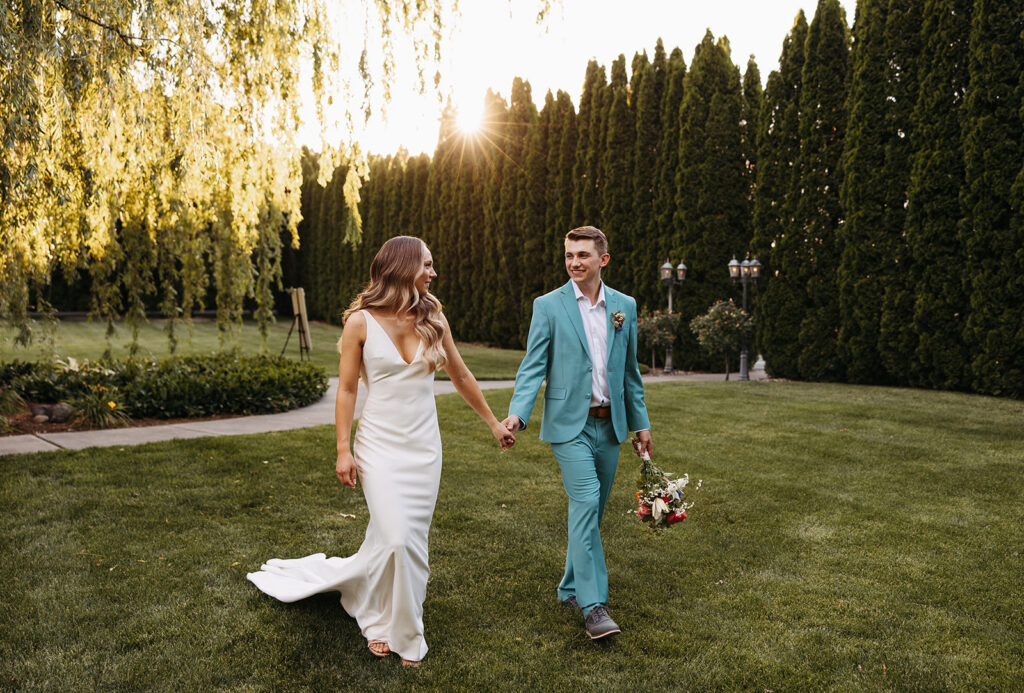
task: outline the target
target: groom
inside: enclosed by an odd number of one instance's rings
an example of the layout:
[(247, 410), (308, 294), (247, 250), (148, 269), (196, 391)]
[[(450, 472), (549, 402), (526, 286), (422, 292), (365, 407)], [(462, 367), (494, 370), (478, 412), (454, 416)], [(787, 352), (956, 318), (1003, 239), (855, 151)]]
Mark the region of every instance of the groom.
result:
[(637, 453), (651, 450), (650, 428), (636, 356), (636, 300), (603, 285), (600, 274), (610, 260), (605, 234), (595, 227), (585, 226), (571, 230), (565, 237), (565, 263), (571, 282), (535, 300), (526, 354), (518, 370), (508, 418), (503, 422), (513, 434), (526, 427), (542, 381), (547, 381), (540, 439), (551, 443), (569, 501), (568, 524), (569, 534), (565, 572), (557, 591), (559, 599), (572, 608), (582, 608), (588, 635), (594, 640), (621, 632), (607, 612), (608, 579), (599, 527), (617, 468), (620, 444), (635, 430), (641, 446)]

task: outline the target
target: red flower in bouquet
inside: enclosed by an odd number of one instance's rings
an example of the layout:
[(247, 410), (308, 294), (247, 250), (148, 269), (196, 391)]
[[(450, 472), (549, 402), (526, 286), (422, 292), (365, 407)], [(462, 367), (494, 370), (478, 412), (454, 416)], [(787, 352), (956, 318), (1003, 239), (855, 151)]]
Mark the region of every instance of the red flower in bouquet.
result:
[(685, 512), (674, 512), (667, 516), (666, 520), (669, 525), (674, 524), (686, 520), (687, 516)]
[(642, 503), (640, 503), (637, 511), (637, 515), (642, 518), (650, 515), (652, 511), (650, 505)]

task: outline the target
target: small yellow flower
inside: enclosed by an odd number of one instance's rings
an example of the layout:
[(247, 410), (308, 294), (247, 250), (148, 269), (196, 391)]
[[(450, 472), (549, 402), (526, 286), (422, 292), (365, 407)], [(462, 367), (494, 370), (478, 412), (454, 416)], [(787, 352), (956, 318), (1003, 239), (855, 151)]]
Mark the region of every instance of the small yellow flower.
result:
[(108, 401), (108, 405), (111, 409), (115, 409), (116, 407), (116, 405), (114, 401)]

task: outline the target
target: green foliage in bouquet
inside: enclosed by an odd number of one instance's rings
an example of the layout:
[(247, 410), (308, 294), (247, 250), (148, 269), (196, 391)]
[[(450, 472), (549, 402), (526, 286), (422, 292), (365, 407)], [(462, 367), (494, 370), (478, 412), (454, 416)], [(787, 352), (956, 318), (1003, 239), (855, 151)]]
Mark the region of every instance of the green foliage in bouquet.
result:
[(731, 299), (718, 301), (712, 305), (707, 314), (694, 318), (690, 323), (690, 329), (696, 336), (701, 346), (710, 356), (721, 355), (725, 361), (727, 381), (729, 374), (729, 357), (739, 351), (744, 340), (749, 338), (753, 329), (753, 320), (748, 314), (734, 304)]
[(690, 487), (688, 474), (672, 480), (673, 474), (661, 471), (646, 454), (641, 457), (641, 463), (638, 486), (636, 494), (638, 505), (635, 514), (657, 532), (661, 532), (670, 526), (687, 519), (687, 511), (693, 507), (692, 496), (702, 487), (702, 480), (698, 480), (695, 486)]

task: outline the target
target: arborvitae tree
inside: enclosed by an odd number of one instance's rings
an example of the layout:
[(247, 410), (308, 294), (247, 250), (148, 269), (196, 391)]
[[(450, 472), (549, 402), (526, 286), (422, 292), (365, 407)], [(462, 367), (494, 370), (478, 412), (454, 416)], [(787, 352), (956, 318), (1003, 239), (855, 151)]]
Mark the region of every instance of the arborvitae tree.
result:
[(662, 301), (662, 288), (657, 279), (657, 269), (664, 260), (660, 256), (658, 238), (663, 232), (657, 220), (656, 205), (658, 190), (658, 169), (662, 131), (662, 101), (664, 97), (667, 72), (666, 56), (661, 39), (657, 40), (653, 62), (647, 63), (646, 54), (638, 67), (645, 73), (639, 84), (639, 90), (632, 93), (631, 97), (635, 102), (635, 117), (636, 137), (633, 178), (633, 203), (636, 232), (631, 262), (632, 282), (632, 294), (640, 306), (653, 310)]
[[(920, 15), (913, 0), (863, 0), (858, 4), (854, 29), (848, 123), (844, 147), (841, 196), (845, 222), (838, 232), (843, 248), (838, 272), (840, 317), (839, 348), (849, 381), (864, 383), (906, 382), (906, 371), (911, 355), (912, 344), (900, 354), (897, 341), (890, 341), (884, 360), (879, 342), (886, 295), (892, 300), (906, 295), (903, 284), (908, 265), (903, 234), (909, 167), (909, 149), (912, 137), (911, 116), (916, 97), (918, 46)], [(898, 300), (892, 307), (895, 314), (906, 300)], [(909, 325), (910, 314), (904, 316), (903, 325)], [(879, 368), (880, 361), (892, 369)]]
[[(655, 233), (651, 236), (652, 251), (659, 267), (679, 243), (675, 229), (676, 197), (676, 177), (679, 159), (679, 115), (684, 93), (687, 68), (681, 51), (677, 46), (672, 51), (666, 63), (665, 90), (660, 104), (661, 130), (655, 176), (657, 181), (654, 207)], [(661, 306), (665, 296), (654, 295), (648, 307), (651, 311)], [(675, 256), (671, 258), (674, 265), (684, 260), (692, 264), (688, 257)]]
[(747, 165), (748, 184), (752, 197), (756, 179), (757, 147), (757, 138), (761, 128), (760, 122), (764, 97), (761, 81), (761, 76), (753, 55), (749, 59), (743, 77), (743, 105), (741, 113), (743, 152)]
[(789, 191), (800, 189), (794, 183), (795, 168), (800, 149), (799, 128), (799, 109), (806, 40), (808, 28), (802, 9), (797, 15), (792, 29), (783, 44), (778, 71), (771, 72), (768, 79), (758, 141), (758, 162), (754, 202), (754, 237), (751, 250), (765, 266), (754, 311), (756, 341), (766, 361), (766, 369), (773, 377), (798, 377), (799, 327), (807, 306), (805, 279), (802, 270), (802, 237), (791, 228), (792, 206), (796, 199)]
[(601, 226), (609, 240), (610, 251), (613, 255), (613, 262), (606, 267), (603, 275), (610, 285), (619, 287), (626, 292), (631, 292), (631, 250), (635, 244), (635, 222), (632, 209), (633, 187), (633, 161), (635, 134), (635, 127), (628, 104), (628, 86), (625, 69), (625, 57), (621, 54), (612, 64), (608, 112), (601, 174), (602, 188)]
[(544, 108), (525, 134), (526, 148), (524, 159), (524, 178), (518, 202), (523, 214), (519, 229), (518, 255), (522, 260), (523, 273), (521, 278), (519, 300), (519, 342), (525, 346), (529, 328), (533, 299), (545, 292), (544, 272), (537, 269), (525, 270), (544, 258), (545, 252), (546, 230), (545, 219), (548, 173), (547, 168), (549, 140), (552, 133), (551, 126), (555, 108), (553, 95), (549, 91), (546, 96)]
[(556, 97), (552, 119), (552, 129), (549, 135), (547, 201), (544, 236), (543, 272), (547, 291), (566, 282), (566, 274), (562, 260), (564, 252), (563, 235), (574, 227), (572, 213), (573, 187), (573, 166), (576, 150), (576, 117), (570, 97), (566, 92), (559, 90)]
[(802, 378), (810, 380), (836, 380), (844, 376), (837, 348), (839, 308), (836, 272), (839, 262), (836, 231), (843, 219), (839, 195), (841, 177), (839, 169), (846, 124), (846, 107), (845, 102), (849, 52), (849, 34), (843, 9), (837, 0), (819, 0), (815, 16), (809, 27), (801, 86), (800, 125), (801, 153), (797, 163), (794, 216), (792, 230), (802, 235), (808, 309), (802, 321), (798, 337), (800, 346), (799, 371)]
[(603, 222), (601, 215), (604, 183), (602, 179), (605, 148), (607, 141), (607, 125), (612, 93), (606, 79), (605, 69), (602, 65), (599, 70), (590, 117), (586, 155), (586, 173), (589, 183), (583, 187), (582, 204), (583, 218), (574, 221), (576, 226), (588, 224), (600, 227)]
[(600, 108), (601, 98), (601, 90), (605, 81), (604, 70), (594, 59), (588, 62), (583, 88), (580, 97), (580, 103), (577, 120), (577, 129), (578, 137), (573, 169), (574, 184), (571, 228), (587, 224), (587, 211), (584, 205), (585, 190), (596, 187), (596, 182), (589, 168), (592, 124), (594, 110)]
[(1019, 198), (1019, 188), (1013, 189), (1024, 155), (1024, 132), (1021, 113), (1024, 52), (1021, 47), (1024, 16), (1018, 4), (989, 0), (976, 0), (973, 8), (969, 66), (970, 76), (964, 124), (965, 183), (962, 197), (966, 215), (960, 229), (968, 260), (966, 268), (970, 305), (964, 337), (972, 355), (971, 372), (973, 390), (983, 393), (1024, 397), (1024, 272), (1024, 230), (1021, 225), (1021, 208), (1013, 205)]
[(520, 344), (519, 325), (523, 318), (521, 313), (524, 275), (521, 269), (522, 263), (525, 259), (522, 253), (522, 235), (526, 219), (525, 191), (527, 186), (526, 163), (529, 135), (536, 126), (537, 110), (532, 101), (530, 84), (517, 77), (513, 82), (504, 138), (500, 140), (505, 158), (502, 170), (498, 218), (495, 227), (499, 249), (507, 272), (513, 311), (498, 319), (495, 325), (497, 341), (507, 345)]
[(459, 230), (458, 254), (454, 260), (460, 264), (463, 283), (460, 293), (460, 309), (465, 312), (459, 323), (458, 331), (454, 333), (459, 340), (472, 341), (489, 341), (490, 335), (482, 327), (487, 324), (491, 307), (485, 300), (485, 292), (478, 289), (480, 280), (489, 270), (486, 257), (494, 252), (487, 240), (483, 202), (482, 164), (483, 160), (482, 149), (484, 142), (474, 135), (465, 135), (459, 138), (459, 172), (454, 191), (457, 214), (456, 225)]
[(461, 142), (456, 125), (456, 114), (450, 103), (443, 112), (438, 144), (433, 156), (433, 163), (429, 176), (427, 197), (424, 208), (425, 216), (424, 231), (421, 237), (431, 249), (438, 274), (438, 279), (432, 290), (440, 299), (445, 307), (445, 313), (455, 334), (462, 334), (466, 317), (467, 308), (464, 289), (473, 279), (467, 274), (460, 247), (461, 231), (458, 226), (458, 210), (456, 204), (456, 188), (460, 171)]
[(407, 192), (407, 197), (403, 205), (400, 223), (400, 232), (406, 235), (421, 236), (423, 232), (422, 225), (423, 208), (429, 171), (429, 155), (421, 154), (408, 161), (405, 173), (405, 181), (404, 185)]
[(516, 163), (507, 155), (508, 106), (500, 95), (488, 91), (485, 103), (485, 112), (482, 130), (485, 140), (483, 182), (484, 194), (485, 242), (490, 251), (483, 256), (487, 262), (486, 269), (481, 278), (490, 310), (480, 315), (479, 320), (484, 324), (488, 342), (503, 345), (512, 344), (512, 334), (518, 340), (518, 292), (513, 284), (505, 247), (511, 247), (509, 240), (500, 237), (509, 227), (503, 223), (502, 214), (503, 178), (507, 175), (514, 178)]
[(682, 349), (679, 354), (679, 366), (693, 368), (702, 357), (692, 335), (685, 328), (693, 317), (705, 313), (712, 302), (736, 293), (727, 273), (727, 264), (734, 254), (742, 256), (750, 241), (750, 215), (745, 161), (742, 149), (740, 117), (742, 104), (740, 72), (731, 60), (728, 42), (724, 37), (717, 42), (709, 30), (698, 47), (686, 79), (685, 92), (680, 111), (679, 159), (675, 224), (681, 235), (681, 242), (674, 249), (674, 257), (685, 257), (690, 270), (685, 290), (674, 307), (681, 315)]

